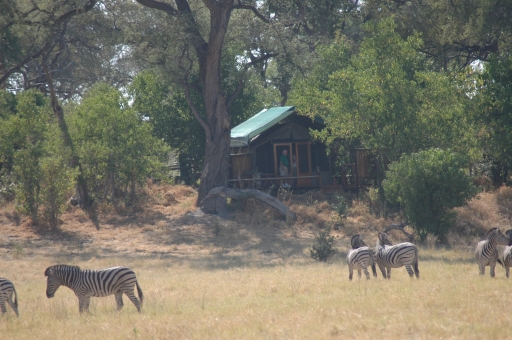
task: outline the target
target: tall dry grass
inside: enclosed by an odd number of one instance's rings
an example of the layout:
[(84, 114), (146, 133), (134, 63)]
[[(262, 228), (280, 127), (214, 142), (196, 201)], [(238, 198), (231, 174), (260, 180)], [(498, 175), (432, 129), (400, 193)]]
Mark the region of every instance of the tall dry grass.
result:
[[(509, 309), (512, 299), (508, 292), (511, 282), (505, 278), (504, 270), (498, 268), (496, 278), (480, 277), (471, 253), (462, 251), (429, 250), (420, 248), (420, 279), (410, 279), (404, 268), (393, 269), (391, 280), (373, 279), (348, 280), (348, 269), (346, 263), (339, 259), (330, 264), (321, 264), (306, 258), (293, 262), (271, 265), (256, 262), (240, 266), (226, 266), (222, 263), (189, 261), (179, 264), (171, 259), (106, 258), (83, 261), (75, 257), (22, 258), (18, 260), (0, 262), (0, 273), (14, 281), (19, 295), (20, 319), (10, 311), (0, 318), (1, 339), (272, 339), (295, 339), (368, 338), (391, 339), (404, 338), (427, 339), (449, 338), (470, 339), (504, 339), (510, 336), (509, 326), (512, 318)], [(142, 315), (138, 313), (125, 296), (125, 306), (121, 312), (116, 312), (114, 297), (91, 299), (91, 315), (79, 315), (77, 299), (69, 289), (61, 286), (53, 299), (46, 299), (44, 270), (47, 266), (62, 262), (79, 265), (85, 268), (101, 268), (117, 265), (126, 265), (135, 270), (145, 297)]]

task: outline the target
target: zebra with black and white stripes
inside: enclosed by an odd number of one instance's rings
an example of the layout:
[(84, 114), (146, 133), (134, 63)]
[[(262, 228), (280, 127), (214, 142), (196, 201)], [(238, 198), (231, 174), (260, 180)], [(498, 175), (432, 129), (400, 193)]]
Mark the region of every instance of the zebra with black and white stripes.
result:
[(501, 233), (501, 231), (497, 228), (492, 228), (486, 233), (485, 240), (480, 241), (476, 246), (475, 255), (476, 261), (479, 266), (479, 275), (485, 275), (485, 266), (490, 266), (490, 276), (495, 278), (495, 267), (498, 260), (498, 251), (497, 246), (500, 245), (512, 246), (512, 240), (508, 237)]
[(0, 278), (0, 310), (4, 315), (7, 311), (5, 304), (6, 301), (14, 311), (19, 318), (18, 306), (17, 293), (15, 288), (12, 282), (5, 278)]
[[(509, 270), (511, 266), (512, 268), (512, 246), (506, 246), (500, 251), (499, 246), (498, 249), (498, 257), (497, 262), (504, 266), (506, 271), (506, 277), (509, 278)], [(505, 234), (508, 238), (512, 240), (512, 229), (510, 229), (505, 232)]]
[(416, 246), (410, 242), (406, 242), (394, 245), (392, 243), (386, 233), (379, 233), (375, 249), (375, 258), (384, 278), (390, 279), (391, 268), (398, 268), (404, 265), (410, 277), (413, 277), (413, 273), (419, 279), (418, 258), (418, 250)]
[(377, 277), (376, 266), (375, 268), (373, 249), (370, 248), (365, 244), (360, 235), (354, 235), (351, 240), (351, 245), (352, 249), (350, 249), (347, 255), (347, 260), (349, 268), (349, 280), (352, 280), (353, 274), (354, 269), (358, 271), (358, 277), (361, 278), (361, 269), (365, 274), (367, 279), (370, 279), (370, 275), (367, 269), (368, 265), (372, 267), (374, 277)]
[[(143, 294), (137, 281), (135, 273), (131, 269), (124, 267), (116, 267), (99, 270), (82, 270), (79, 266), (59, 265), (54, 265), (46, 269), (44, 274), (47, 276), (47, 287), (46, 294), (48, 298), (52, 298), (59, 287), (62, 285), (67, 287), (74, 291), (79, 300), (79, 310), (81, 314), (84, 310), (89, 313), (89, 305), (91, 297), (103, 297), (111, 295), (115, 295), (117, 306), (117, 310), (121, 310), (123, 303), (122, 294), (126, 294), (140, 313), (143, 302)], [(136, 297), (134, 293), (134, 286), (136, 286), (140, 302)]]

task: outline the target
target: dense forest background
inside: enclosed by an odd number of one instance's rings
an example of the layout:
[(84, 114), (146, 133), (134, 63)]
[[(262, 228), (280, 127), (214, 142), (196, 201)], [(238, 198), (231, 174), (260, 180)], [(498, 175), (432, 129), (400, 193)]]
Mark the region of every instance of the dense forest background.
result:
[[(293, 104), (301, 114), (322, 117), (328, 127), (315, 136), (328, 144), (330, 151), (342, 155), (352, 147), (371, 148), (394, 163), (386, 173), (383, 169), (374, 186), (383, 203), (402, 206), (409, 219), (421, 227), (419, 235), (445, 233), (451, 215), (437, 212), (460, 205), (476, 193), (475, 178), (489, 178), (495, 187), (509, 184), (512, 161), (512, 2), (504, 0), (370, 0), (296, 1), (192, 0), (186, 1), (122, 0), (0, 0), (0, 202), (15, 201), (19, 210), (37, 223), (57, 228), (58, 217), (73, 190), (76, 202), (90, 212), (99, 201), (128, 206), (137, 202), (137, 189), (145, 185), (147, 178), (169, 181), (169, 154), (178, 155), (183, 162), (193, 160), (202, 170), (198, 191), (198, 203), (214, 187), (227, 184), (230, 128), (264, 108)], [(219, 201), (204, 205), (205, 211), (215, 211)], [(429, 213), (419, 212), (418, 207), (431, 206)]]

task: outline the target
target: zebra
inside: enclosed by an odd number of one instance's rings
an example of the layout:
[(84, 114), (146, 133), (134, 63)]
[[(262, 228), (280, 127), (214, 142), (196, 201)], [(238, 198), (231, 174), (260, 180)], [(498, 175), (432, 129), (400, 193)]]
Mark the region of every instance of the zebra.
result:
[[(509, 269), (512, 265), (512, 246), (505, 246), (503, 250), (498, 253), (498, 257), (497, 262), (504, 266), (506, 271), (506, 277), (509, 278)], [(505, 234), (508, 238), (512, 239), (512, 229), (510, 229), (505, 232)]]
[[(6, 301), (14, 311), (19, 318), (17, 295), (16, 290), (12, 282), (5, 278), (0, 278), (0, 310), (4, 315), (7, 311), (5, 304)], [(13, 299), (14, 294), (14, 301)]]
[[(47, 278), (47, 287), (46, 294), (48, 298), (52, 298), (57, 290), (62, 285), (72, 289), (79, 301), (79, 312), (81, 313), (85, 311), (90, 314), (89, 310), (90, 296), (101, 297), (115, 295), (117, 306), (117, 310), (121, 310), (123, 304), (122, 293), (126, 294), (140, 313), (143, 302), (143, 294), (137, 281), (135, 273), (131, 269), (124, 267), (116, 267), (99, 270), (82, 270), (79, 266), (61, 265), (55, 265), (47, 268), (44, 273)], [(134, 286), (136, 286), (140, 302), (136, 297), (134, 293)]]
[(351, 245), (352, 249), (348, 252), (347, 256), (347, 260), (349, 268), (349, 280), (352, 280), (353, 276), (353, 271), (355, 268), (358, 272), (358, 277), (361, 278), (361, 270), (363, 270), (365, 274), (367, 279), (370, 279), (370, 275), (367, 269), (368, 266), (371, 266), (374, 277), (377, 277), (377, 274), (375, 264), (373, 258), (374, 257), (373, 250), (367, 246), (359, 235), (354, 235), (351, 240)]
[(394, 245), (393, 245), (386, 233), (378, 233), (378, 238), (376, 243), (375, 252), (376, 261), (381, 271), (384, 278), (390, 279), (391, 268), (398, 268), (404, 265), (411, 279), (415, 273), (415, 275), (419, 280), (418, 257), (418, 250), (416, 246), (410, 242), (406, 242)]
[[(475, 255), (476, 261), (479, 266), (479, 275), (485, 275), (485, 266), (490, 266), (490, 276), (495, 278), (495, 266), (499, 256), (498, 255), (497, 245), (503, 245), (512, 246), (512, 240), (508, 237), (502, 234), (498, 228), (492, 228), (486, 233), (485, 240), (480, 241), (476, 246)], [(507, 275), (508, 273), (508, 267), (507, 269)]]

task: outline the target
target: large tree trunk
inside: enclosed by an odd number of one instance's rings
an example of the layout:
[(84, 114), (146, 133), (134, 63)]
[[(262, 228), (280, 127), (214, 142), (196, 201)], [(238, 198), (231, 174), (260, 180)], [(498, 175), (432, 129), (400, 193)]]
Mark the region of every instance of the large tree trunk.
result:
[[(217, 187), (226, 185), (228, 177), (229, 150), (230, 132), (229, 125), (225, 129), (213, 134), (212, 139), (206, 142), (206, 150), (204, 162), (204, 167), (202, 172), (200, 186), (199, 185), (197, 205), (199, 206), (201, 201), (206, 197), (211, 189)], [(224, 211), (225, 205), (225, 199), (219, 196), (204, 200), (201, 205), (203, 212), (208, 213), (216, 213)]]
[[(206, 151), (196, 205), (199, 205), (208, 194), (211, 189), (226, 185), (228, 177), (230, 130), (230, 120), (226, 100), (226, 95), (221, 86), (221, 69), (220, 65), (222, 48), (230, 17), (233, 0), (218, 4), (214, 9), (210, 9), (210, 35), (205, 55), (198, 52), (206, 116), (206, 124), (202, 124), (206, 134)], [(202, 206), (203, 211), (207, 213), (215, 213), (224, 211), (225, 199), (220, 197), (216, 197), (203, 201)]]
[[(163, 11), (170, 16), (180, 15), (188, 17), (186, 31), (188, 35), (188, 41), (195, 51), (199, 66), (200, 79), (206, 119), (199, 113), (192, 100), (190, 93), (191, 86), (189, 77), (190, 65), (188, 71), (186, 65), (189, 60), (184, 49), (182, 69), (186, 72), (183, 81), (185, 96), (193, 114), (205, 131), (206, 139), (205, 156), (196, 205), (200, 205), (210, 190), (227, 184), (228, 174), (230, 130), (230, 117), (225, 93), (222, 88), (221, 83), (222, 78), (220, 65), (223, 46), (233, 5), (234, 0), (203, 0), (204, 4), (210, 13), (210, 28), (208, 41), (205, 41), (194, 18), (188, 1), (184, 0), (175, 1), (175, 7), (171, 4), (153, 0), (136, 0), (141, 4), (148, 7)], [(202, 203), (203, 211), (209, 213), (222, 212), (225, 202), (225, 198), (217, 197), (206, 200)]]

